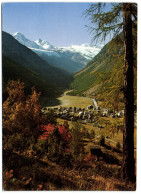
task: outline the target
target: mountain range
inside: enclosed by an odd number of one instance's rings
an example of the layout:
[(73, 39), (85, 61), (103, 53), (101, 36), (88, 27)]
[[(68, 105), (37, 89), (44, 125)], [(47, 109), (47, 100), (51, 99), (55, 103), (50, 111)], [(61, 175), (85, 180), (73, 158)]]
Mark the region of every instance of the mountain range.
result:
[(19, 42), (27, 47), (37, 54), (44, 60), (51, 64), (51, 65), (62, 69), (72, 74), (77, 72), (84, 68), (87, 64), (89, 62), (93, 59), (95, 55), (97, 55), (100, 50), (101, 50), (102, 46), (90, 46), (89, 44), (73, 45), (72, 45), (68, 47), (56, 47), (50, 44), (48, 41), (39, 39), (40, 40), (32, 41), (28, 39), (22, 34), (18, 32), (11, 35)]
[[(99, 52), (100, 48), (91, 50), (89, 45), (85, 44), (79, 46), (77, 45), (73, 45), (69, 47), (61, 47), (59, 48), (55, 47), (48, 42), (40, 39), (37, 41), (31, 41), (23, 35), (19, 33), (14, 34), (13, 36), (7, 33), (3, 32), (2, 35), (3, 73), (3, 83), (6, 84), (9, 79), (17, 79), (19, 78), (24, 81), (30, 89), (33, 85), (46, 96), (54, 96), (62, 93), (64, 89), (69, 88), (74, 90), (68, 94), (73, 95), (88, 96), (102, 102), (102, 101), (112, 107), (118, 106), (118, 102), (122, 103), (124, 99), (123, 98), (123, 76), (124, 66), (123, 33), (122, 33), (103, 47)], [(136, 59), (137, 51), (137, 44), (136, 42), (137, 38), (136, 33), (134, 30), (134, 57), (135, 59), (134, 64), (134, 83), (135, 93), (136, 95), (137, 83)], [(91, 61), (86, 65), (84, 63), (84, 58)], [(76, 72), (72, 79), (72, 74), (76, 71)], [(91, 57), (98, 53), (95, 57)]]
[[(5, 32), (2, 32), (2, 64), (3, 72), (2, 70), (3, 78), (3, 88), (4, 90), (7, 83), (10, 79), (16, 80), (19, 79), (25, 82), (25, 84), (28, 90), (33, 86), (44, 95), (54, 96), (60, 93), (67, 87), (69, 87), (69, 84), (72, 79), (72, 76), (67, 72), (51, 65), (42, 59), (34, 52), (32, 50), (21, 44), (14, 38), (9, 34)], [(27, 40), (24, 41), (28, 42)]]

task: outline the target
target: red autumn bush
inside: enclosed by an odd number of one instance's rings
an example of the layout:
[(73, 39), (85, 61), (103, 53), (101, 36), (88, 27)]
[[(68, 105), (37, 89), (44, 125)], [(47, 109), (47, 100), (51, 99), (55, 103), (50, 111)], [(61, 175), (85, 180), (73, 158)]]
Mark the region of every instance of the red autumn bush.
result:
[(41, 125), (40, 127), (42, 130), (43, 133), (40, 137), (39, 135), (39, 139), (43, 140), (41, 139), (43, 139), (47, 140), (48, 136), (52, 133), (54, 129), (54, 125), (50, 124), (46, 125)]
[[(42, 129), (43, 134), (40, 136), (39, 137), (40, 140), (44, 139), (47, 140), (49, 135), (52, 133), (56, 126), (51, 124), (47, 124), (49, 125), (42, 125), (40, 126)], [(71, 135), (68, 128), (67, 130), (65, 127), (66, 126), (58, 125), (57, 127), (62, 139), (62, 140), (66, 141), (69, 146), (70, 138), (71, 140)]]

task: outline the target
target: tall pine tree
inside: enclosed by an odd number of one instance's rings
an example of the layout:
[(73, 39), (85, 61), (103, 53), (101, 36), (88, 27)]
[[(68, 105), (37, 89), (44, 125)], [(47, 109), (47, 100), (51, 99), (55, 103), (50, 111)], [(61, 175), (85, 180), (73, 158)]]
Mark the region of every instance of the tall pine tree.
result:
[(137, 21), (137, 5), (134, 3), (111, 3), (107, 5), (106, 3), (95, 3), (97, 4), (92, 4), (88, 10), (86, 10), (85, 15), (88, 16), (91, 22), (92, 26), (88, 27), (93, 35), (93, 41), (103, 41), (108, 36), (114, 37), (118, 36), (123, 29), (124, 45), (124, 100), (125, 104), (124, 117), (124, 122), (123, 143), (123, 171), (122, 175), (125, 180), (134, 181), (135, 179), (135, 172), (134, 149), (134, 90), (133, 85), (134, 79), (133, 64), (134, 60), (133, 51), (133, 37), (132, 30), (134, 26), (136, 29)]

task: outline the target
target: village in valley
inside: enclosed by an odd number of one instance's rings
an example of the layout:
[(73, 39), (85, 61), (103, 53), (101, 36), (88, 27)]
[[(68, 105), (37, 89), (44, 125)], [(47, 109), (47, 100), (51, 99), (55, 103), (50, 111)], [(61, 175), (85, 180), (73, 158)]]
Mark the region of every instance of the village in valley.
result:
[(102, 117), (111, 117), (109, 118), (119, 117), (119, 118), (123, 117), (124, 111), (125, 110), (120, 110), (119, 112), (115, 112), (115, 113), (111, 110), (106, 109), (102, 109), (98, 106), (92, 105), (88, 105), (86, 109), (84, 108), (78, 107), (80, 108), (72, 107), (66, 107), (60, 106), (58, 109), (57, 107), (51, 108), (44, 107), (42, 110), (45, 115), (46, 113), (46, 112), (51, 110), (55, 112), (55, 116), (58, 118), (64, 119), (70, 121), (76, 121), (83, 124), (88, 123), (94, 123), (95, 121), (95, 115), (100, 115)]
[[(121, 150), (123, 142), (122, 134), (124, 110), (114, 111), (110, 108), (105, 108), (98, 106), (98, 104), (95, 99), (87, 98), (88, 97), (71, 96), (67, 95), (65, 91), (60, 100), (62, 104), (60, 105), (47, 107), (43, 107), (42, 110), (43, 114), (47, 115), (50, 111), (57, 120), (58, 125), (63, 125), (64, 121), (67, 121), (70, 128), (72, 127), (74, 123), (78, 123), (81, 127), (83, 134), (85, 134), (83, 140), (85, 151), (86, 153), (90, 153), (97, 158), (98, 155), (99, 157), (103, 155), (106, 150), (107, 153), (107, 148), (114, 151), (114, 152), (117, 151), (119, 155), (117, 158), (121, 159), (122, 154)], [(75, 100), (80, 102), (75, 106), (72, 106), (76, 104)], [(67, 102), (68, 103), (63, 103), (63, 102)]]

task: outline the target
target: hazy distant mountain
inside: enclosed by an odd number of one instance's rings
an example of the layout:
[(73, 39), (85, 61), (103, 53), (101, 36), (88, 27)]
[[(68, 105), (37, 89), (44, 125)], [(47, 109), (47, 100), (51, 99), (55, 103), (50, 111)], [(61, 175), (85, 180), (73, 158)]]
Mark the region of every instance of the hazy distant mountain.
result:
[(36, 53), (42, 58), (48, 62), (52, 64), (52, 65), (65, 70), (71, 73), (74, 73), (79, 71), (85, 67), (89, 61), (93, 59), (96, 54), (101, 50), (102, 46), (97, 47), (95, 46), (90, 46), (89, 44), (73, 45), (72, 45), (68, 47), (55, 47), (48, 42), (49, 41), (38, 39), (40, 40), (32, 41), (30, 40), (20, 33), (16, 33), (12, 36), (22, 44), (29, 48)]

